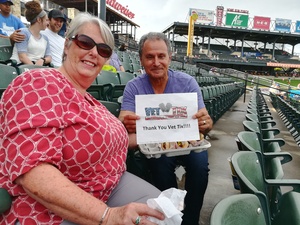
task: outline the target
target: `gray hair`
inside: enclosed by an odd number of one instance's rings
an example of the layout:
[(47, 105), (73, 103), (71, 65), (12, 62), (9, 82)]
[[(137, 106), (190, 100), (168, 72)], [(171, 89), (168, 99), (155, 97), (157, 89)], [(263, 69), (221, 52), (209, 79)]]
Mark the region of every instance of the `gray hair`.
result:
[[(108, 25), (102, 20), (97, 17), (92, 15), (88, 13), (83, 12), (78, 14), (77, 14), (75, 18), (71, 21), (70, 26), (66, 34), (66, 39), (71, 40), (73, 36), (77, 35), (79, 31), (85, 24), (89, 23), (93, 23), (99, 26), (99, 27), (104, 43), (107, 44), (113, 51), (114, 47), (114, 38), (112, 33)], [(71, 42), (70, 40), (67, 45), (70, 46)], [(63, 56), (63, 61), (65, 57), (65, 53)]]
[(170, 56), (172, 51), (171, 48), (171, 44), (169, 40), (166, 35), (160, 32), (150, 32), (142, 36), (139, 42), (139, 48), (138, 50), (140, 58), (142, 56), (143, 46), (144, 48), (144, 43), (148, 40), (163, 40), (167, 47), (168, 53)]

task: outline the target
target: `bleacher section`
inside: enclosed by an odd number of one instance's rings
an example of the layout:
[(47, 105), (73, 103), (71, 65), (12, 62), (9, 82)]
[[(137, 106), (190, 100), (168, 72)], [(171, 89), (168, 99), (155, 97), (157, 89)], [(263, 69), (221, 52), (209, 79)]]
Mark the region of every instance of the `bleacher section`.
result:
[[(281, 146), (285, 143), (283, 139), (274, 136), (280, 134), (280, 130), (275, 128), (276, 124), (264, 96), (261, 91), (257, 86), (252, 89), (252, 94), (248, 103), (247, 112), (243, 121), (244, 131), (240, 131), (237, 136), (238, 151), (233, 154), (230, 159), (230, 166), (232, 174), (238, 179), (238, 183), (236, 187), (242, 195), (246, 194), (256, 196), (258, 201), (254, 206), (249, 206), (248, 210), (254, 210), (249, 215), (248, 219), (256, 222), (249, 224), (257, 224), (259, 214), (262, 214), (264, 218), (259, 224), (264, 224), (268, 225), (273, 224), (280, 225), (286, 223), (283, 221), (289, 221), (289, 224), (294, 225), (299, 224), (300, 212), (300, 192), (300, 180), (284, 178), (284, 168), (282, 164), (291, 163), (292, 157), (290, 153), (281, 151)], [(212, 212), (211, 221), (211, 225), (219, 225), (228, 223), (216, 223), (216, 221), (223, 221), (226, 217), (230, 222), (227, 224), (240, 224), (239, 217), (245, 212), (239, 212), (237, 217), (237, 209), (229, 209), (230, 206), (224, 206), (224, 201), (222, 199), (215, 207)], [(284, 120), (289, 121), (288, 126), (293, 127), (293, 132), (297, 133), (296, 129), (299, 128), (299, 120), (292, 119), (292, 117), (300, 118), (299, 112), (295, 112), (291, 113), (290, 108), (283, 99), (277, 96), (272, 96), (272, 102), (276, 105), (276, 109), (280, 109), (279, 115), (287, 115)], [(236, 195), (232, 195), (229, 197), (227, 196), (225, 201), (229, 201), (234, 199)], [(283, 191), (283, 186), (287, 186), (291, 187)], [(220, 204), (225, 207), (220, 212)], [(230, 202), (225, 205), (231, 205)]]
[(293, 99), (286, 100), (281, 97), (271, 93), (272, 104), (277, 111), (279, 115), (299, 146), (300, 146), (300, 102), (298, 101), (293, 101)]

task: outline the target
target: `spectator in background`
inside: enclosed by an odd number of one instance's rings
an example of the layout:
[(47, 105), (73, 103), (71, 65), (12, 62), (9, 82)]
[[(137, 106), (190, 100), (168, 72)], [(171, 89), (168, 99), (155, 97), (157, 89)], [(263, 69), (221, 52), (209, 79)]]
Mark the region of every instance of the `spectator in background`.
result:
[(115, 67), (117, 71), (121, 71), (124, 72), (125, 70), (122, 64), (122, 63), (119, 58), (116, 52), (113, 51), (113, 53), (110, 59), (109, 60), (109, 64), (114, 67)]
[(25, 16), (28, 22), (30, 22), (30, 28), (21, 28), (21, 33), (25, 35), (25, 40), (21, 42), (14, 45), (13, 53), (11, 59), (16, 60), (18, 64), (33, 64), (42, 66), (51, 63), (52, 58), (51, 57), (50, 45), (48, 39), (45, 35), (41, 34), (41, 30), (45, 30), (48, 24), (48, 18), (47, 14), (41, 7), (40, 3), (36, 1), (30, 1), (25, 3)]
[(24, 41), (25, 37), (25, 35), (20, 33), (20, 28), (24, 28), (25, 27), (21, 20), (15, 16), (11, 14), (11, 7), (13, 4), (12, 0), (0, 0), (0, 37), (9, 38), (13, 46), (15, 42), (20, 42)]
[(124, 72), (125, 70), (123, 66), (121, 61), (120, 61), (118, 56), (116, 52), (113, 51), (112, 56), (107, 61), (103, 67), (102, 70), (104, 70), (116, 73), (119, 71), (120, 71)]
[(65, 39), (59, 35), (58, 34), (59, 30), (60, 31), (63, 24), (66, 20), (63, 13), (60, 10), (54, 9), (49, 12), (48, 16), (49, 20), (49, 24), (45, 31), (42, 31), (42, 35), (43, 33), (48, 38), (50, 46), (51, 52), (52, 61), (53, 65), (57, 67), (61, 66), (62, 62), (63, 49), (64, 47)]
[(62, 13), (64, 15), (65, 21), (62, 26), (59, 32), (58, 33), (60, 36), (64, 38), (65, 36), (65, 34), (69, 25), (68, 22), (68, 18), (66, 14), (64, 13), (64, 9), (63, 7), (59, 7), (59, 9)]
[(121, 51), (127, 51), (128, 46), (124, 43), (122, 43), (118, 50)]

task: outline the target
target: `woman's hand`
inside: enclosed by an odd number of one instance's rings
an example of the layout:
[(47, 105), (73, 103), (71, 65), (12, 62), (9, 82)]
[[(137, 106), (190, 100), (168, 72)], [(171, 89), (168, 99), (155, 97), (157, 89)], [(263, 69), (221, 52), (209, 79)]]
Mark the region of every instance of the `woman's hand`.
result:
[(120, 207), (111, 208), (107, 217), (106, 222), (106, 224), (104, 221), (104, 225), (132, 225), (136, 224), (143, 225), (154, 225), (156, 224), (148, 220), (148, 217), (154, 217), (160, 220), (164, 220), (164, 215), (160, 212), (149, 207), (145, 204), (137, 203), (130, 203), (130, 204)]

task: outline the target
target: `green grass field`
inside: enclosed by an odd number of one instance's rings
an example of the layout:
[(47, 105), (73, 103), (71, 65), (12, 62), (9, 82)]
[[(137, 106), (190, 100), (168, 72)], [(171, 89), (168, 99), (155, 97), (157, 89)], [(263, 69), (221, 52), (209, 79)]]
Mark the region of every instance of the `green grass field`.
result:
[[(288, 85), (288, 81), (289, 82), (288, 78), (277, 78), (273, 80), (276, 82), (282, 83)], [(296, 86), (300, 83), (300, 79), (294, 80), (296, 79), (291, 79), (290, 84), (291, 86), (298, 87)]]

